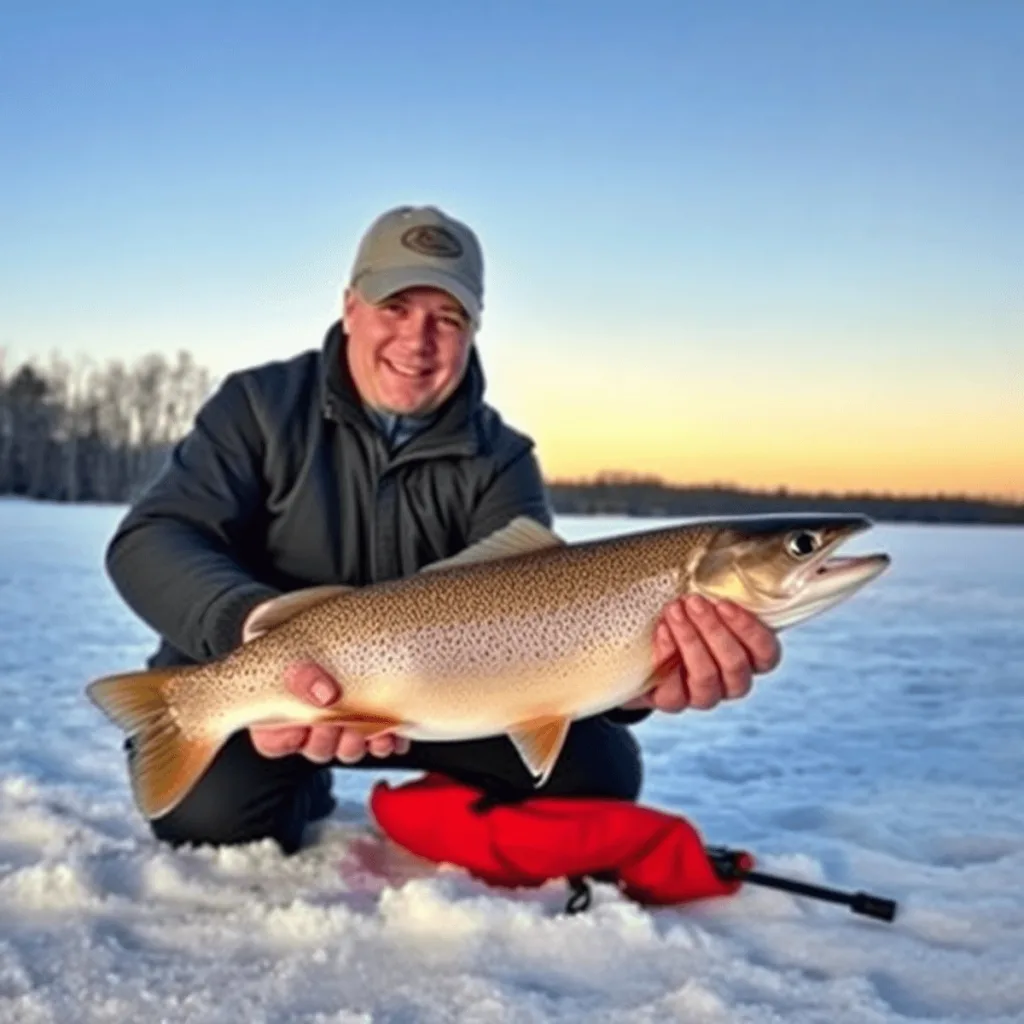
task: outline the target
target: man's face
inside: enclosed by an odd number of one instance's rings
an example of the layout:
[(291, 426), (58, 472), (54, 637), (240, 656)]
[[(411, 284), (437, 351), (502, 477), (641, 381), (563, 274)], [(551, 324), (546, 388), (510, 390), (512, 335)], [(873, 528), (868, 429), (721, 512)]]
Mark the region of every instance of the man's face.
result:
[(348, 335), (348, 359), (351, 375), (364, 401), (378, 409), (404, 415), (422, 415), (434, 410), (448, 398), (460, 383), (467, 364), (472, 335), (469, 319), (461, 306), (447, 292), (430, 288), (412, 288), (396, 294), (373, 306), (352, 289), (346, 291), (344, 307), (345, 328)]

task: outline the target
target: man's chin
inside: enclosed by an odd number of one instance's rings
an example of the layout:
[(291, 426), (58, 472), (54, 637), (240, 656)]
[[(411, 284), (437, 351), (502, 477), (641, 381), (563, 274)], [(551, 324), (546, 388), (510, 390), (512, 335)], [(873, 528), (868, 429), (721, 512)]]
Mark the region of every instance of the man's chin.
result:
[(454, 387), (448, 387), (441, 390), (420, 388), (397, 387), (384, 390), (379, 394), (383, 410), (394, 415), (420, 417), (432, 414), (447, 400), (454, 391)]
[(381, 410), (386, 413), (393, 415), (409, 417), (420, 417), (428, 415), (437, 409), (440, 403), (437, 397), (433, 395), (419, 396), (409, 396), (387, 395), (382, 397)]

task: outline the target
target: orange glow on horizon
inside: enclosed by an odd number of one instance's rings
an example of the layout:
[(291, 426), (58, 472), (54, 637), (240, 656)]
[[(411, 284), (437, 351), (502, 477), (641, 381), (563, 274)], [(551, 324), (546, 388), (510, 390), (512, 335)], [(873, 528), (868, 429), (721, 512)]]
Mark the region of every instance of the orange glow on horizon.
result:
[(550, 481), (588, 480), (604, 472), (656, 476), (668, 485), (719, 485), (771, 490), (854, 492), (908, 496), (950, 495), (1024, 502), (1024, 413), (1008, 382), (988, 388), (983, 381), (914, 378), (911, 387), (897, 374), (883, 381), (847, 380), (824, 387), (817, 378), (759, 376), (760, 391), (739, 387), (729, 374), (707, 375), (698, 387), (670, 367), (661, 377), (628, 365), (613, 374), (599, 363), (570, 369), (553, 361), (542, 367), (534, 361), (528, 379), (521, 369), (510, 369), (497, 403), (511, 423), (534, 437), (544, 476)]
[(978, 452), (961, 452), (958, 458), (942, 452), (890, 451), (882, 458), (867, 453), (841, 452), (831, 461), (820, 450), (815, 458), (787, 458), (783, 452), (743, 452), (696, 444), (683, 454), (645, 446), (642, 437), (621, 438), (617, 444), (580, 442), (543, 429), (534, 433), (543, 470), (547, 480), (586, 480), (605, 472), (655, 476), (668, 485), (720, 485), (772, 490), (780, 487), (800, 491), (861, 492), (909, 496), (948, 494), (1024, 502), (1024, 466), (1019, 458), (980, 457)]

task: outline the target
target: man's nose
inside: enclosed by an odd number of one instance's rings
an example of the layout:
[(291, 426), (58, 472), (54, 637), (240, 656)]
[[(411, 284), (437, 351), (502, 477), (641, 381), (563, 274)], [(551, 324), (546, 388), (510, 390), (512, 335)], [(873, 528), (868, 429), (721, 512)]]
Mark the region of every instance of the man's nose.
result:
[(436, 338), (437, 320), (429, 311), (414, 310), (403, 320), (401, 337), (404, 342), (421, 347), (431, 347), (434, 343)]

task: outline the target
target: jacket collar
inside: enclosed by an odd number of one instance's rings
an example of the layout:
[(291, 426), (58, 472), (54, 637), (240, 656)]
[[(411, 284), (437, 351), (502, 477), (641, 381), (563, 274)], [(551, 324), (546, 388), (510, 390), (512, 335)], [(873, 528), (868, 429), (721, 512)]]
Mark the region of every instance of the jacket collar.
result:
[[(436, 455), (475, 455), (482, 451), (484, 443), (479, 414), (483, 408), (483, 398), (486, 382), (475, 344), (471, 350), (466, 372), (458, 388), (439, 409), (432, 423), (403, 447), (396, 461), (417, 457), (432, 457)], [(350, 373), (345, 353), (347, 338), (342, 321), (338, 319), (328, 330), (321, 349), (320, 382), (321, 407), (324, 415), (368, 431), (376, 429), (367, 415)]]

